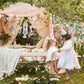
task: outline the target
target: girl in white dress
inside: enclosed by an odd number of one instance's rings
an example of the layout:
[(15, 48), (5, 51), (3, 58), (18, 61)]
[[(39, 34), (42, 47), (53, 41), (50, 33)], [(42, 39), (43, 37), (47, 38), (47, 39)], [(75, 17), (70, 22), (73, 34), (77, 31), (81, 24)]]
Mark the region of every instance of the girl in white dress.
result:
[(59, 53), (60, 51), (60, 56), (57, 67), (60, 68), (66, 69), (66, 71), (67, 79), (64, 81), (69, 81), (70, 80), (69, 77), (69, 72), (68, 74), (69, 70), (73, 70), (74, 68), (79, 69), (80, 69), (80, 66), (75, 52), (73, 47), (72, 46), (71, 35), (67, 34), (63, 29), (62, 34), (63, 32), (62, 38), (64, 42), (64, 43), (63, 47), (58, 50)]
[(57, 52), (58, 48), (58, 41), (57, 43), (56, 39), (52, 38), (52, 39), (48, 41), (47, 50), (48, 50), (46, 62), (47, 63), (45, 67), (47, 69), (49, 69), (49, 73), (56, 74), (57, 70), (57, 64), (56, 66), (57, 61), (59, 58), (59, 53)]

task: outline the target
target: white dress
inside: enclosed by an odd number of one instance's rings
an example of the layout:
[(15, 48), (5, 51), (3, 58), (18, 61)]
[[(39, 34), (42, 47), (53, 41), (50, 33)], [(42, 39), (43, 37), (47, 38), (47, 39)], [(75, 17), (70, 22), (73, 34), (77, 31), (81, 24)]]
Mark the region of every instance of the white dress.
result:
[(61, 48), (60, 49), (61, 51), (60, 56), (57, 67), (60, 68), (68, 69), (69, 70), (73, 70), (74, 68), (79, 69), (80, 69), (80, 66), (74, 49), (72, 46), (72, 41), (70, 40), (68, 40), (64, 42), (64, 46)]
[[(51, 46), (48, 51), (46, 61), (45, 62), (51, 61), (51, 59), (53, 52), (57, 52), (58, 48), (54, 47), (56, 46)], [(59, 53), (55, 53), (58, 55), (59, 57)]]

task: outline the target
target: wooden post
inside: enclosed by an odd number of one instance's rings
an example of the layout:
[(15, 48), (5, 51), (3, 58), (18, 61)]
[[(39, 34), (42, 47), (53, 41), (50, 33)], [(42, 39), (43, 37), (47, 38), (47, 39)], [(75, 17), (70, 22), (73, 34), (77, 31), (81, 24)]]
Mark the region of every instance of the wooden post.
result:
[(49, 27), (50, 31), (49, 30), (50, 34), (50, 38), (54, 37), (53, 31), (53, 27), (52, 18), (52, 14), (50, 14), (50, 29)]

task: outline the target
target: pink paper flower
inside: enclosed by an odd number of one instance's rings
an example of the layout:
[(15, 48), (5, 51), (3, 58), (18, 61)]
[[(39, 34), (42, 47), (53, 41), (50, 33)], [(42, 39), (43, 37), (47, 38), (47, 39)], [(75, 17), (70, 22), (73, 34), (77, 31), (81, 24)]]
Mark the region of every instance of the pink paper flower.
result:
[(20, 57), (20, 60), (23, 60), (24, 58), (25, 57)]
[(50, 78), (50, 81), (53, 81), (53, 78)]
[(9, 83), (4, 83), (7, 84)]
[(37, 80), (36, 82), (40, 83), (41, 82)]
[(34, 80), (38, 79), (38, 77), (37, 77), (32, 80)]
[(46, 77), (42, 76), (43, 79), (46, 80)]
[(11, 81), (9, 82), (13, 83), (13, 81)]
[(32, 78), (29, 80), (34, 80)]
[(41, 80), (39, 79), (38, 79), (39, 81)]
[(59, 81), (59, 79), (57, 78), (50, 78), (50, 81), (54, 81), (55, 80)]
[(38, 82), (38, 81), (39, 80), (35, 81)]
[(43, 56), (42, 59), (46, 59), (46, 56)]
[(29, 49), (27, 50), (28, 54), (31, 50)]
[(36, 28), (34, 28), (34, 31), (36, 31)]

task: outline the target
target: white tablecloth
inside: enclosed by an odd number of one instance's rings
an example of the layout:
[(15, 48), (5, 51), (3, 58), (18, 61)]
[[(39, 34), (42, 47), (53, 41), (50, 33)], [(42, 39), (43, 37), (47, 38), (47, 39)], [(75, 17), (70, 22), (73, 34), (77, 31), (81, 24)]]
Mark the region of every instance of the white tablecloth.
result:
[(20, 56), (21, 50), (22, 49), (12, 49), (8, 47), (4, 46), (3, 46), (1, 47), (0, 48), (0, 76), (1, 76), (3, 71), (8, 72), (6, 73), (10, 73), (13, 69), (14, 70), (18, 62)]
[[(1, 48), (0, 46), (0, 76), (2, 76), (2, 73), (3, 71), (9, 73), (14, 70), (19, 60), (20, 56), (28, 57), (32, 57), (36, 56), (40, 57), (41, 56), (46, 56), (47, 53), (39, 53), (41, 52), (37, 53), (29, 53), (28, 54), (27, 49), (22, 48), (14, 49), (10, 48), (6, 46), (2, 46)], [(26, 52), (24, 52), (25, 50), (26, 50)]]

